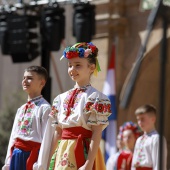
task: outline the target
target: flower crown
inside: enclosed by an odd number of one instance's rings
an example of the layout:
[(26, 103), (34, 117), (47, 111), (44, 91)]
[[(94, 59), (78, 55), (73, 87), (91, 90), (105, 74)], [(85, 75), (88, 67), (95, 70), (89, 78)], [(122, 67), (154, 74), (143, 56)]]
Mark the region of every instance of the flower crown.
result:
[[(78, 57), (83, 58), (88, 58), (89, 56), (90, 55), (95, 54), (97, 52), (97, 48), (94, 44), (90, 42), (91, 43), (77, 43), (74, 45), (70, 47), (66, 47), (64, 51), (63, 52), (63, 56), (59, 59), (62, 60), (64, 58), (70, 59)], [(97, 72), (101, 71), (101, 70), (97, 57), (96, 59), (96, 68), (94, 72), (95, 73), (93, 74), (97, 76)], [(86, 48), (80, 47), (81, 46), (86, 46)]]
[(85, 57), (86, 58), (91, 54), (96, 52), (97, 48), (97, 47), (90, 42), (91, 43), (85, 43), (85, 44), (87, 47), (87, 49), (81, 48), (83, 47), (78, 48), (77, 46), (82, 45), (82, 43), (78, 43), (71, 47), (66, 47), (63, 53), (63, 55), (61, 59), (64, 58), (70, 59), (78, 57), (83, 58)]
[(132, 130), (132, 131), (135, 135), (137, 139), (141, 134), (142, 136), (142, 131), (140, 129), (137, 124), (136, 124), (131, 121), (130, 122), (126, 122), (120, 127), (119, 132), (121, 135), (122, 137), (123, 132), (126, 130)]

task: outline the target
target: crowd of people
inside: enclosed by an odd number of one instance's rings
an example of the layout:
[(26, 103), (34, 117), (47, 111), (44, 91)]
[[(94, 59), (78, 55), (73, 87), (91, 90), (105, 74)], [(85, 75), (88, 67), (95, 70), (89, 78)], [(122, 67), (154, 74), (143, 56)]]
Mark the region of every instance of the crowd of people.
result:
[[(71, 89), (57, 96), (53, 101), (52, 107), (43, 97), (41, 92), (45, 85), (48, 77), (46, 69), (40, 66), (31, 66), (25, 69), (22, 84), (23, 89), (28, 95), (28, 101), (17, 110), (9, 142), (5, 163), (1, 170), (107, 170), (159, 170), (159, 135), (155, 128), (156, 116), (156, 110), (154, 106), (150, 105), (145, 105), (138, 108), (135, 113), (138, 125), (132, 122), (125, 122), (120, 128), (117, 138), (117, 142), (118, 152), (111, 156), (107, 161), (106, 166), (99, 146), (102, 132), (109, 124), (108, 118), (111, 114), (111, 103), (107, 96), (93, 87), (90, 82), (92, 74), (96, 75), (101, 70), (98, 60), (98, 48), (92, 43), (86, 43), (78, 43), (65, 49), (62, 58), (68, 59), (68, 73), (71, 79), (75, 82), (75, 86)], [(166, 170), (166, 158), (167, 156), (166, 141), (164, 138), (163, 166), (162, 170)]]

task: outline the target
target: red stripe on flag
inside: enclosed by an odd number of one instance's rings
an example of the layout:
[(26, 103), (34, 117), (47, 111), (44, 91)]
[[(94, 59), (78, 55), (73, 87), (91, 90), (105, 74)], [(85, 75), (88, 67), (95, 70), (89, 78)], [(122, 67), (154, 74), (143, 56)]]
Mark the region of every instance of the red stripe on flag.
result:
[(112, 45), (112, 51), (110, 59), (110, 63), (108, 69), (115, 69), (115, 45)]

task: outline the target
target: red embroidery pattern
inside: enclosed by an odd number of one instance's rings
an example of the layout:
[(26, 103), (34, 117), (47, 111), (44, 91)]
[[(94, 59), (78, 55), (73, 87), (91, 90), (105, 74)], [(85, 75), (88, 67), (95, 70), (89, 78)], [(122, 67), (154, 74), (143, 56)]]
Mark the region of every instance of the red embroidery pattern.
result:
[(50, 113), (51, 116), (54, 117), (55, 117), (58, 112), (58, 110), (54, 107), (56, 106), (52, 106), (52, 111)]
[(82, 94), (85, 90), (86, 89), (73, 89), (75, 90), (71, 90), (69, 91), (67, 96), (65, 100), (64, 101), (63, 106), (66, 112), (63, 113), (66, 114), (66, 118), (64, 119), (67, 119), (70, 115), (74, 113), (72, 110), (74, 110), (76, 106), (77, 106)]
[(102, 100), (100, 101), (93, 103), (95, 102), (88, 102), (86, 103), (84, 111), (88, 112), (89, 111), (94, 108), (96, 111), (101, 113), (102, 112), (106, 113), (105, 112), (111, 113), (111, 104), (109, 103), (110, 104), (105, 103), (109, 101), (107, 100)]

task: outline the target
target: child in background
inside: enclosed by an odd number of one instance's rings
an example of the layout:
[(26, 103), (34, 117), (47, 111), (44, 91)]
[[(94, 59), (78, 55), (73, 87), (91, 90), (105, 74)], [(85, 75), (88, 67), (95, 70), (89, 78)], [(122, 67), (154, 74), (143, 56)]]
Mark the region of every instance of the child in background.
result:
[(41, 92), (48, 78), (48, 74), (45, 68), (38, 66), (30, 66), (25, 70), (22, 82), (22, 86), (24, 91), (28, 94), (28, 99), (27, 103), (21, 106), (17, 111), (14, 122), (9, 142), (5, 164), (1, 170), (32, 170), (34, 164), (38, 158), (38, 154), (45, 130), (49, 114), (51, 111), (51, 107), (49, 103), (42, 97)]
[(117, 160), (124, 147), (123, 141), (122, 140), (122, 136), (120, 132), (117, 136), (117, 141), (116, 142), (118, 150), (116, 153), (110, 156), (106, 163), (106, 169), (109, 170), (117, 170)]
[(131, 166), (133, 154), (134, 149), (135, 145), (135, 143), (137, 139), (141, 134), (141, 132), (138, 126), (134, 123), (130, 121), (131, 122), (125, 122), (121, 128), (120, 130), (122, 134), (122, 138), (124, 145), (124, 150), (123, 148), (122, 153), (121, 151), (117, 160), (117, 170), (131, 170)]
[[(52, 111), (50, 115), (49, 122), (53, 120), (55, 124), (57, 132), (53, 138), (52, 147), (51, 144), (51, 136), (45, 140), (43, 146), (40, 151), (40, 156), (38, 161), (39, 169), (47, 170), (48, 165), (48, 158), (50, 146), (52, 152), (57, 145), (56, 152), (50, 164), (50, 169), (55, 170), (70, 170), (68, 169), (77, 170), (94, 170), (105, 169), (104, 162), (102, 155), (99, 149), (99, 145), (100, 143), (102, 130), (107, 127), (108, 123), (108, 117), (111, 113), (111, 105), (109, 99), (102, 93), (97, 90), (91, 86), (90, 81), (91, 75), (97, 71), (100, 71), (100, 69), (97, 57), (98, 53), (98, 48), (91, 43), (78, 43), (71, 47), (68, 47), (64, 50), (63, 57), (68, 59), (68, 73), (71, 79), (76, 82), (73, 88), (66, 92), (57, 96), (53, 102)], [(50, 123), (49, 124), (49, 131), (45, 134), (49, 135), (53, 131)], [(100, 156), (100, 160), (96, 160), (96, 156)], [(61, 139), (59, 145), (57, 139)], [(99, 165), (101, 167), (96, 167)]]
[[(156, 116), (156, 108), (152, 105), (143, 105), (136, 110), (135, 113), (137, 120), (138, 124), (143, 131), (144, 133), (137, 141), (135, 146), (134, 155), (132, 163), (132, 170), (160, 170), (159, 167), (159, 135), (155, 128)], [(163, 153), (164, 153), (162, 158), (163, 162), (162, 161), (163, 168), (162, 166), (161, 170), (167, 170), (167, 147), (166, 140), (167, 139), (163, 138)]]

